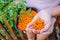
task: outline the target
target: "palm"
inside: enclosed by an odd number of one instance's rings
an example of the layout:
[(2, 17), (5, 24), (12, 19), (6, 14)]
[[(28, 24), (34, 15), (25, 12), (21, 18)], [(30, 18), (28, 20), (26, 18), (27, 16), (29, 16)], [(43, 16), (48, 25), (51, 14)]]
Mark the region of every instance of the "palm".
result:
[(40, 33), (40, 31), (43, 32), (43, 31), (47, 31), (49, 28), (51, 24), (51, 18), (49, 14), (45, 12), (39, 12), (33, 19), (27, 26), (27, 30), (28, 28), (31, 29), (33, 27), (29, 26), (32, 25), (37, 18), (40, 18), (44, 20), (45, 28), (44, 28), (41, 30), (35, 30), (33, 29), (33, 32), (36, 33)]
[[(35, 40), (35, 34), (39, 34), (40, 32), (39, 38), (41, 39), (42, 37), (42, 40), (44, 36), (45, 37), (52, 33), (54, 27), (53, 27), (56, 20), (55, 18), (51, 18), (51, 17), (48, 13), (44, 12), (39, 12), (33, 19), (27, 26), (27, 30), (26, 28), (28, 39), (32, 39)], [(44, 28), (41, 30), (33, 30), (35, 29), (31, 26), (37, 18), (39, 18), (43, 19), (45, 23), (43, 24), (45, 24), (45, 28)]]

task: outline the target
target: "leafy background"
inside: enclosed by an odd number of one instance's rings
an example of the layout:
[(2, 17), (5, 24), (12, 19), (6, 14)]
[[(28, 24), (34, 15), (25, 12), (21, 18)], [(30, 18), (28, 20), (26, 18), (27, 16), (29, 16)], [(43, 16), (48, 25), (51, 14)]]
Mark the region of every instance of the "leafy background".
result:
[[(26, 3), (25, 0), (0, 0), (0, 23), (3, 27), (8, 33), (11, 36), (12, 39), (14, 39), (15, 35), (17, 36), (17, 38), (20, 38), (19, 30), (17, 29), (17, 18), (18, 18), (18, 16), (21, 16), (21, 15), (18, 15), (18, 13), (19, 11), (24, 12), (24, 10), (26, 10), (25, 2)], [(9, 40), (9, 38), (7, 37), (7, 35), (4, 33), (4, 30), (1, 29), (0, 27), (0, 34), (4, 37), (5, 37), (6, 40)], [(14, 33), (13, 32), (14, 31)], [(13, 31), (12, 31), (13, 30)], [(14, 34), (15, 34), (15, 35)], [(1, 38), (0, 39), (1, 39)]]

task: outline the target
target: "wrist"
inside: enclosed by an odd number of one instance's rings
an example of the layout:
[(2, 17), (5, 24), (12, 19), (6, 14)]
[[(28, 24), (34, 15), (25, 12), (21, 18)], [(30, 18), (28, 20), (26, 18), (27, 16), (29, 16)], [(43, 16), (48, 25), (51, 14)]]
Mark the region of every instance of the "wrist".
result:
[(49, 15), (51, 18), (53, 16), (52, 12), (47, 9), (42, 10), (40, 11)]
[(41, 10), (47, 12), (51, 17), (54, 16), (53, 8), (48, 8), (43, 10)]

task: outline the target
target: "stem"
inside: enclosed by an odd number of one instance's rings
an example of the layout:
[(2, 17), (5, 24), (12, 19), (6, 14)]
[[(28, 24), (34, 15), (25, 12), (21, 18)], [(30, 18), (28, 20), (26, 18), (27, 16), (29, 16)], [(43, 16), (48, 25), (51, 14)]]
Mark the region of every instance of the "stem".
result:
[(20, 36), (22, 40), (25, 40), (24, 37), (23, 33), (24, 32), (20, 31)]
[(13, 34), (14, 40), (18, 40), (12, 28), (11, 28), (9, 23), (5, 23), (7, 22), (5, 18), (4, 22), (5, 24), (11, 32)]
[(2, 40), (6, 40), (5, 39), (0, 33), (0, 37)]
[(3, 29), (9, 39), (12, 40), (12, 39), (7, 32), (3, 27), (0, 22), (0, 28)]

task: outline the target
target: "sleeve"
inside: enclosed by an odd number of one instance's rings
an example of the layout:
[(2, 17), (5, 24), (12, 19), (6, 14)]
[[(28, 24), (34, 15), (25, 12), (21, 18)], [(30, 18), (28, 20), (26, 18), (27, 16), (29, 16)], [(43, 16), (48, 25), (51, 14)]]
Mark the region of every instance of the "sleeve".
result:
[(59, 6), (60, 4), (60, 0), (59, 1)]

